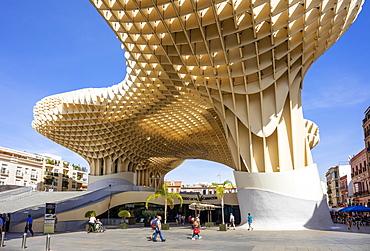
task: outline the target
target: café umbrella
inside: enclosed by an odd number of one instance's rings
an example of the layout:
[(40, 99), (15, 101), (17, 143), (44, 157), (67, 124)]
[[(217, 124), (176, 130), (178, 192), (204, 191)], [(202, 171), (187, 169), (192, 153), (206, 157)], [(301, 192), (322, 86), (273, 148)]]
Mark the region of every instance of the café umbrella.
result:
[(213, 204), (207, 204), (198, 202), (194, 202), (189, 205), (189, 209), (197, 211), (198, 210), (200, 211), (209, 210), (208, 217), (208, 221), (210, 221), (210, 212), (211, 210), (215, 210), (217, 208), (221, 208), (221, 206), (211, 205)]
[(356, 206), (352, 206), (343, 208), (338, 211), (339, 212), (370, 212), (370, 207), (360, 206), (362, 205), (358, 205)]

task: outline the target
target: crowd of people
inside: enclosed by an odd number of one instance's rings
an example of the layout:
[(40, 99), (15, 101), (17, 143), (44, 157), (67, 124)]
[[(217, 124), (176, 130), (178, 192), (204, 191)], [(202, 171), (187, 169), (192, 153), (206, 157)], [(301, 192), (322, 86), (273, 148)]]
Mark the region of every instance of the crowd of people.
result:
[(368, 213), (350, 213), (332, 212), (331, 216), (334, 223), (338, 223), (345, 224), (348, 226), (348, 230), (352, 228), (352, 226), (357, 227), (358, 230), (362, 226), (369, 226), (370, 224), (370, 214)]
[[(162, 217), (158, 215), (150, 221), (153, 232), (149, 237), (153, 242), (157, 242), (157, 236), (159, 235), (160, 238), (162, 242), (166, 241), (162, 234), (162, 222), (161, 224)], [(192, 225), (191, 226), (192, 231), (191, 240), (196, 240), (196, 236), (198, 239), (202, 239), (202, 236), (200, 235), (201, 229), (200, 215), (198, 214), (195, 218), (191, 215), (187, 218), (187, 222)], [(184, 215), (178, 214), (177, 214), (175, 218), (176, 220), (176, 226), (180, 225), (185, 225), (186, 221), (184, 220), (186, 219)], [(246, 220), (248, 224), (248, 230), (253, 230), (252, 224), (253, 218), (249, 212)], [(231, 212), (230, 215), (230, 223), (228, 227), (229, 230), (232, 226), (235, 231), (235, 217)]]
[[(157, 242), (157, 235), (163, 241), (167, 240), (163, 238), (162, 231), (162, 222), (161, 224), (162, 216), (158, 215), (151, 220), (151, 225), (153, 232), (150, 238), (153, 242)], [(187, 223), (191, 224), (192, 234), (191, 240), (195, 240), (195, 237), (202, 240), (202, 236), (200, 235), (201, 227), (200, 216), (199, 214), (194, 218), (191, 214), (187, 219)], [(0, 219), (0, 234), (2, 231), (9, 232), (9, 230), (11, 215), (4, 213)], [(102, 228), (106, 230), (105, 228), (99, 220), (95, 218), (95, 215), (91, 214), (89, 220), (89, 226), (88, 233), (95, 232), (97, 225), (101, 224)], [(30, 232), (33, 237), (34, 233), (32, 228), (33, 222), (33, 218), (29, 214), (28, 216), (25, 228), (24, 233)], [(176, 225), (178, 226), (179, 224), (184, 225), (186, 224), (185, 216), (177, 213), (176, 218)], [(231, 212), (230, 217), (230, 223), (229, 228), (233, 227), (235, 231), (235, 218)], [(253, 229), (251, 226), (253, 217), (249, 213), (248, 215), (247, 221), (249, 226), (248, 230)]]

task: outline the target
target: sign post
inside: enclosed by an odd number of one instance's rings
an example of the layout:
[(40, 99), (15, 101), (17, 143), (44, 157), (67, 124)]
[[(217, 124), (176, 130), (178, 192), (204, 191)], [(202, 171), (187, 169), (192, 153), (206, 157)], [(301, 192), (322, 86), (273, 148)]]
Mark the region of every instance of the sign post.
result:
[(56, 204), (54, 203), (46, 203), (45, 208), (44, 227), (44, 233), (54, 233), (55, 224), (56, 222)]

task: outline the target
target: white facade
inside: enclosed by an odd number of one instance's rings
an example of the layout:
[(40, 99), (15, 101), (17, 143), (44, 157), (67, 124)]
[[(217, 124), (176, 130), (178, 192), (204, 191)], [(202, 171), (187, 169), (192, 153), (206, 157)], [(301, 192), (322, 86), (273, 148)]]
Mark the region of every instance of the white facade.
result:
[[(16, 150), (3, 147), (0, 147), (0, 185), (5, 185), (28, 186), (35, 190), (46, 190), (51, 188), (55, 191), (60, 191), (64, 190), (73, 191), (84, 190), (84, 184), (87, 184), (87, 170), (76, 165), (70, 165), (70, 163), (62, 160), (62, 158), (58, 156), (47, 154), (42, 155), (40, 154), (33, 154)], [(45, 185), (46, 179), (52, 179), (52, 185)], [(62, 186), (68, 184), (67, 186)]]
[(42, 170), (43, 162), (42, 157), (37, 155), (19, 151), (6, 148), (0, 146), (0, 164), (1, 168), (0, 173), (0, 185), (9, 185), (28, 186), (34, 189), (39, 189), (41, 184), (42, 178)]
[(351, 176), (351, 166), (349, 165), (338, 165), (339, 177), (343, 177), (343, 176), (347, 175), (347, 176), (350, 180)]

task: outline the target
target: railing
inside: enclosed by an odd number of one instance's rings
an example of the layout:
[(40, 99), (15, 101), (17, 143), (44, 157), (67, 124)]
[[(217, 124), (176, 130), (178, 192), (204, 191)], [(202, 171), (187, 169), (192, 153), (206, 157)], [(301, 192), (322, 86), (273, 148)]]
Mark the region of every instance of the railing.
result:
[(370, 195), (370, 191), (368, 190), (364, 190), (366, 191), (362, 191), (356, 192), (355, 191), (354, 196), (358, 197), (362, 197), (365, 196)]

